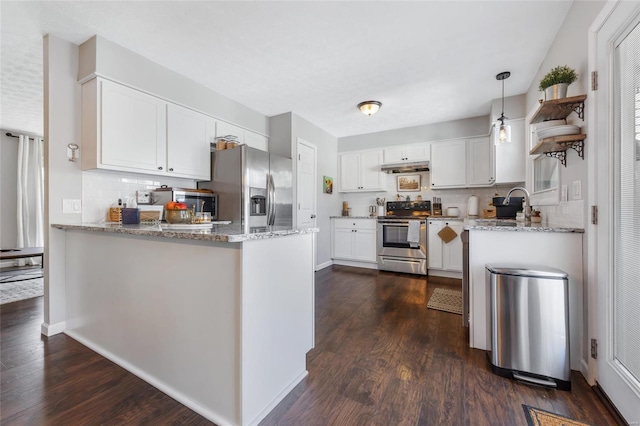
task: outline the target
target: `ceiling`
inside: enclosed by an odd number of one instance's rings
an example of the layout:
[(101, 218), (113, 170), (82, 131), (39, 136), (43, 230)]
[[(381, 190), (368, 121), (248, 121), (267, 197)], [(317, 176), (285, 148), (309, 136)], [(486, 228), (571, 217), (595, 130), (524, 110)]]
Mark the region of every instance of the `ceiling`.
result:
[[(512, 75), (505, 83), (505, 96), (521, 94), (527, 91), (571, 5), (571, 1), (535, 1), (364, 1), (342, 2), (306, 1), (274, 2), (269, 1), (125, 2), (78, 1), (70, 2), (0, 2), (1, 24), (1, 99), (0, 124), (2, 128), (43, 134), (42, 36), (49, 33), (78, 44), (97, 34), (194, 80), (267, 116), (293, 111), (336, 137), (340, 137), (490, 114), (491, 101), (501, 96), (502, 85), (494, 76), (507, 69)], [(383, 106), (377, 114), (367, 118), (355, 108), (358, 103), (370, 99), (381, 101)]]

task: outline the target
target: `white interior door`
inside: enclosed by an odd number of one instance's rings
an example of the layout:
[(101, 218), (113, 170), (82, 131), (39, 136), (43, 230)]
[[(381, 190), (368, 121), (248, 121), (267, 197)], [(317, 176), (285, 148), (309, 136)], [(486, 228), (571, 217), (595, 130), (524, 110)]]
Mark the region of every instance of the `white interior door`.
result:
[(316, 147), (302, 139), (298, 139), (297, 177), (297, 227), (316, 227)]
[(640, 424), (640, 264), (639, 260), (640, 245), (640, 2), (619, 2), (605, 6), (606, 17), (595, 31), (595, 42), (599, 87), (596, 96), (595, 124), (596, 134), (590, 138), (596, 151), (595, 169), (596, 195), (599, 214), (596, 236), (597, 295), (596, 299), (598, 343), (597, 381), (629, 424)]

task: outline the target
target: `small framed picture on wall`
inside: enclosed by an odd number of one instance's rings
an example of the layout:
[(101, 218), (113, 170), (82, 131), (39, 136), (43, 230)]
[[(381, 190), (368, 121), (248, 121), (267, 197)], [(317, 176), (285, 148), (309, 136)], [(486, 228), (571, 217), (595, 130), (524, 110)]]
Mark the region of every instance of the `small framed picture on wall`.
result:
[(421, 174), (414, 174), (412, 175), (403, 175), (397, 177), (397, 192), (419, 192), (421, 188)]
[(327, 176), (323, 176), (323, 193), (330, 194), (332, 194), (333, 190), (333, 178)]

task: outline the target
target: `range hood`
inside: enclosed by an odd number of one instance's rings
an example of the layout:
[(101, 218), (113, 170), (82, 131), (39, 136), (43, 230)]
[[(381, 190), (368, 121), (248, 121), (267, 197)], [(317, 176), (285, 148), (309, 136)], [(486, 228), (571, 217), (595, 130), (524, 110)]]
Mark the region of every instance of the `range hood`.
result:
[(417, 162), (408, 162), (388, 164), (383, 164), (381, 167), (381, 171), (390, 174), (403, 173), (422, 172), (429, 171), (429, 161), (419, 161)]

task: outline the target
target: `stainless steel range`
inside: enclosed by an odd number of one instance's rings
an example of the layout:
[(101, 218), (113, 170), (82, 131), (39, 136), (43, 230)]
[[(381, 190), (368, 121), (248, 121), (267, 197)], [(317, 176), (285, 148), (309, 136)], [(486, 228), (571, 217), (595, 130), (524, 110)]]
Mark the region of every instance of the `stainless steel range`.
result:
[(378, 219), (377, 251), (378, 269), (389, 271), (427, 275), (427, 241), (426, 220), (429, 216), (431, 211), (431, 201), (420, 201), (410, 202), (404, 201), (402, 202), (386, 202), (387, 215)]

